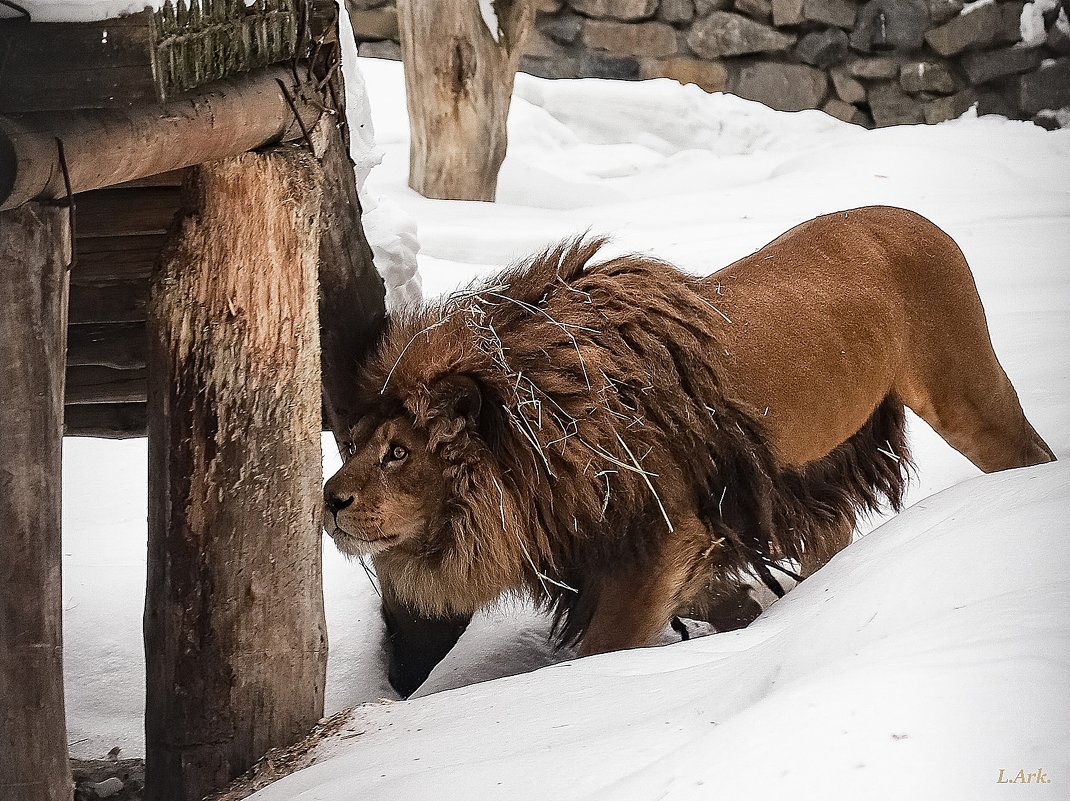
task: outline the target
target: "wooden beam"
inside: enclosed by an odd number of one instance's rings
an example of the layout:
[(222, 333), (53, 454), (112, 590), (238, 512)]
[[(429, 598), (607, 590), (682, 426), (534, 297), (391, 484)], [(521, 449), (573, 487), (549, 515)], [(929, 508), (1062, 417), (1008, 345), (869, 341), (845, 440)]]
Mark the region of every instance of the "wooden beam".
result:
[(116, 439), (122, 439), (145, 436), (146, 428), (146, 407), (144, 403), (119, 403), (83, 405), (69, 404), (64, 407), (64, 436), (94, 437)]
[(73, 193), (93, 190), (237, 154), (303, 135), (278, 81), (287, 86), (307, 127), (312, 128), (322, 113), (318, 104), (305, 99), (288, 67), (274, 67), (205, 86), (200, 94), (188, 99), (129, 108), (30, 113), (0, 117), (0, 210), (11, 209), (33, 199), (59, 199), (67, 195), (56, 142), (62, 140)]
[(149, 279), (136, 279), (134, 280), (107, 280), (100, 282), (85, 282), (72, 280), (70, 292), (70, 322), (79, 324), (90, 323), (135, 322), (147, 320), (146, 308), (149, 294)]
[(70, 245), (67, 210), (30, 203), (20, 209), (0, 214), (0, 316), (4, 327), (0, 342), (0, 430), (5, 438), (0, 453), (0, 704), (0, 801), (70, 801), (73, 789), (67, 758), (62, 662), (61, 509), (61, 466), (67, 285)]
[(146, 801), (194, 801), (227, 784), (270, 748), (297, 741), (322, 715), (326, 657), (320, 562), (322, 469), (316, 263), (320, 197), (317, 165), (307, 151), (291, 148), (236, 157), (200, 166), (192, 172), (185, 196), (189, 204), (155, 283), (149, 330), (149, 538), (145, 625), (146, 663)]
[(133, 235), (162, 235), (167, 232), (181, 202), (181, 187), (163, 187), (105, 188), (77, 194), (75, 198), (77, 214), (77, 233), (80, 243), (84, 238), (99, 237), (125, 237)]
[(124, 323), (120, 324), (73, 324), (68, 326), (67, 339), (67, 367), (99, 366), (122, 370), (145, 368), (147, 345), (145, 323)]
[(65, 404), (74, 404), (145, 403), (147, 395), (147, 373), (145, 369), (117, 369), (99, 366), (75, 366), (67, 368), (66, 379)]
[(145, 234), (143, 235), (95, 237), (80, 237), (75, 240), (76, 261), (72, 269), (72, 284), (99, 285), (110, 281), (144, 279), (150, 278), (161, 253), (166, 236), (162, 234)]

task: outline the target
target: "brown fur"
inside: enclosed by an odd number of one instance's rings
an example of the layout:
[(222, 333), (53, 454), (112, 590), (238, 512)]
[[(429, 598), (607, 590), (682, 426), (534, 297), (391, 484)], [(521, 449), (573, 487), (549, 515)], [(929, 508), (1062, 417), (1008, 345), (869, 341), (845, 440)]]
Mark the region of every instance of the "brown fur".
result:
[[(361, 376), (365, 415), (353, 436), (352, 457), (326, 487), (327, 497), (350, 505), (333, 511), (338, 546), (353, 553), (376, 552), (376, 565), (396, 596), (429, 615), (468, 614), (505, 593), (526, 593), (556, 608), (562, 641), (581, 641), (585, 653), (646, 644), (681, 610), (731, 620), (742, 574), (754, 568), (769, 581), (772, 559), (791, 559), (810, 574), (849, 542), (858, 513), (901, 503), (909, 459), (904, 438), (904, 401), (956, 447), (986, 471), (1054, 458), (1029, 424), (991, 347), (982, 309), (965, 261), (948, 235), (909, 211), (876, 207), (829, 215), (798, 226), (762, 250), (707, 278), (692, 278), (657, 260), (631, 255), (593, 264), (601, 240), (569, 242), (466, 292), (391, 322), (378, 351)], [(410, 455), (399, 462), (388, 457), (399, 442)]]

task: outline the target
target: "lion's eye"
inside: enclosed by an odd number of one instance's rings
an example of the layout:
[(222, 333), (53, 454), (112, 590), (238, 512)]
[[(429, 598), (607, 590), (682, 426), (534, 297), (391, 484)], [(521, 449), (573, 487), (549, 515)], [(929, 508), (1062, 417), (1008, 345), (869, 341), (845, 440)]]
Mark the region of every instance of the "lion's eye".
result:
[(403, 446), (399, 445), (392, 445), (383, 460), (384, 464), (394, 461), (403, 461), (409, 454), (409, 450)]

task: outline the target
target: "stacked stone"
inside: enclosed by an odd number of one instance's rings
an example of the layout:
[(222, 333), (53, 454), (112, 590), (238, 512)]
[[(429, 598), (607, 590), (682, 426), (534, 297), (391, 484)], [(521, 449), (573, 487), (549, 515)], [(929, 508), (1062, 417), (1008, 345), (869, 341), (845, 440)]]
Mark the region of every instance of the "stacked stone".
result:
[[(1022, 42), (1023, 0), (981, 0), (965, 5), (961, 0), (625, 0), (535, 0), (539, 14), (520, 69), (543, 77), (671, 78), (712, 91), (727, 91), (787, 112), (819, 108), (841, 120), (871, 127), (955, 119), (976, 103), (979, 113), (998, 113), (1012, 118), (1032, 119), (1048, 128), (1070, 124), (1070, 27), (1059, 3), (1070, 6), (1069, 0), (1037, 0), (1043, 27)], [(358, 10), (353, 17), (359, 38), (373, 40), (361, 46), (362, 54), (396, 57), (396, 15), (389, 0), (346, 0)]]

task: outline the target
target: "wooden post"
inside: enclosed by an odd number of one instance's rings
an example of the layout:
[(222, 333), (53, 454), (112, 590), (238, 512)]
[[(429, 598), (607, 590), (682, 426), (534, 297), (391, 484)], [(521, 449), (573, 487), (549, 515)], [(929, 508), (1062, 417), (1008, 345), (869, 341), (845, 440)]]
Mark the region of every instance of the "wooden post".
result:
[(187, 180), (183, 217), (165, 253), (150, 305), (148, 429), (149, 447), (149, 540), (145, 627), (147, 674), (146, 733), (146, 801), (194, 801), (225, 785), (269, 749), (295, 741), (322, 716), (326, 653), (320, 558), (321, 525), (320, 384), (316, 279), (320, 193), (317, 164), (304, 150), (279, 149), (263, 154), (247, 154), (194, 168)]
[(61, 467), (68, 266), (70, 262), (70, 234), (67, 209), (31, 203), (12, 211), (0, 213), (0, 319), (4, 324), (0, 342), (0, 427), (4, 440), (0, 452), (0, 801), (70, 801), (73, 786), (68, 764), (62, 674), (61, 520)]
[(411, 132), (409, 186), (427, 197), (447, 199), (494, 201), (498, 172), (506, 153), (507, 140), (506, 123), (514, 80), (525, 40), (533, 21), (534, 7), (530, 0), (495, 0), (500, 29), (497, 42), (481, 17), (478, 0), (398, 0), (398, 16)]

